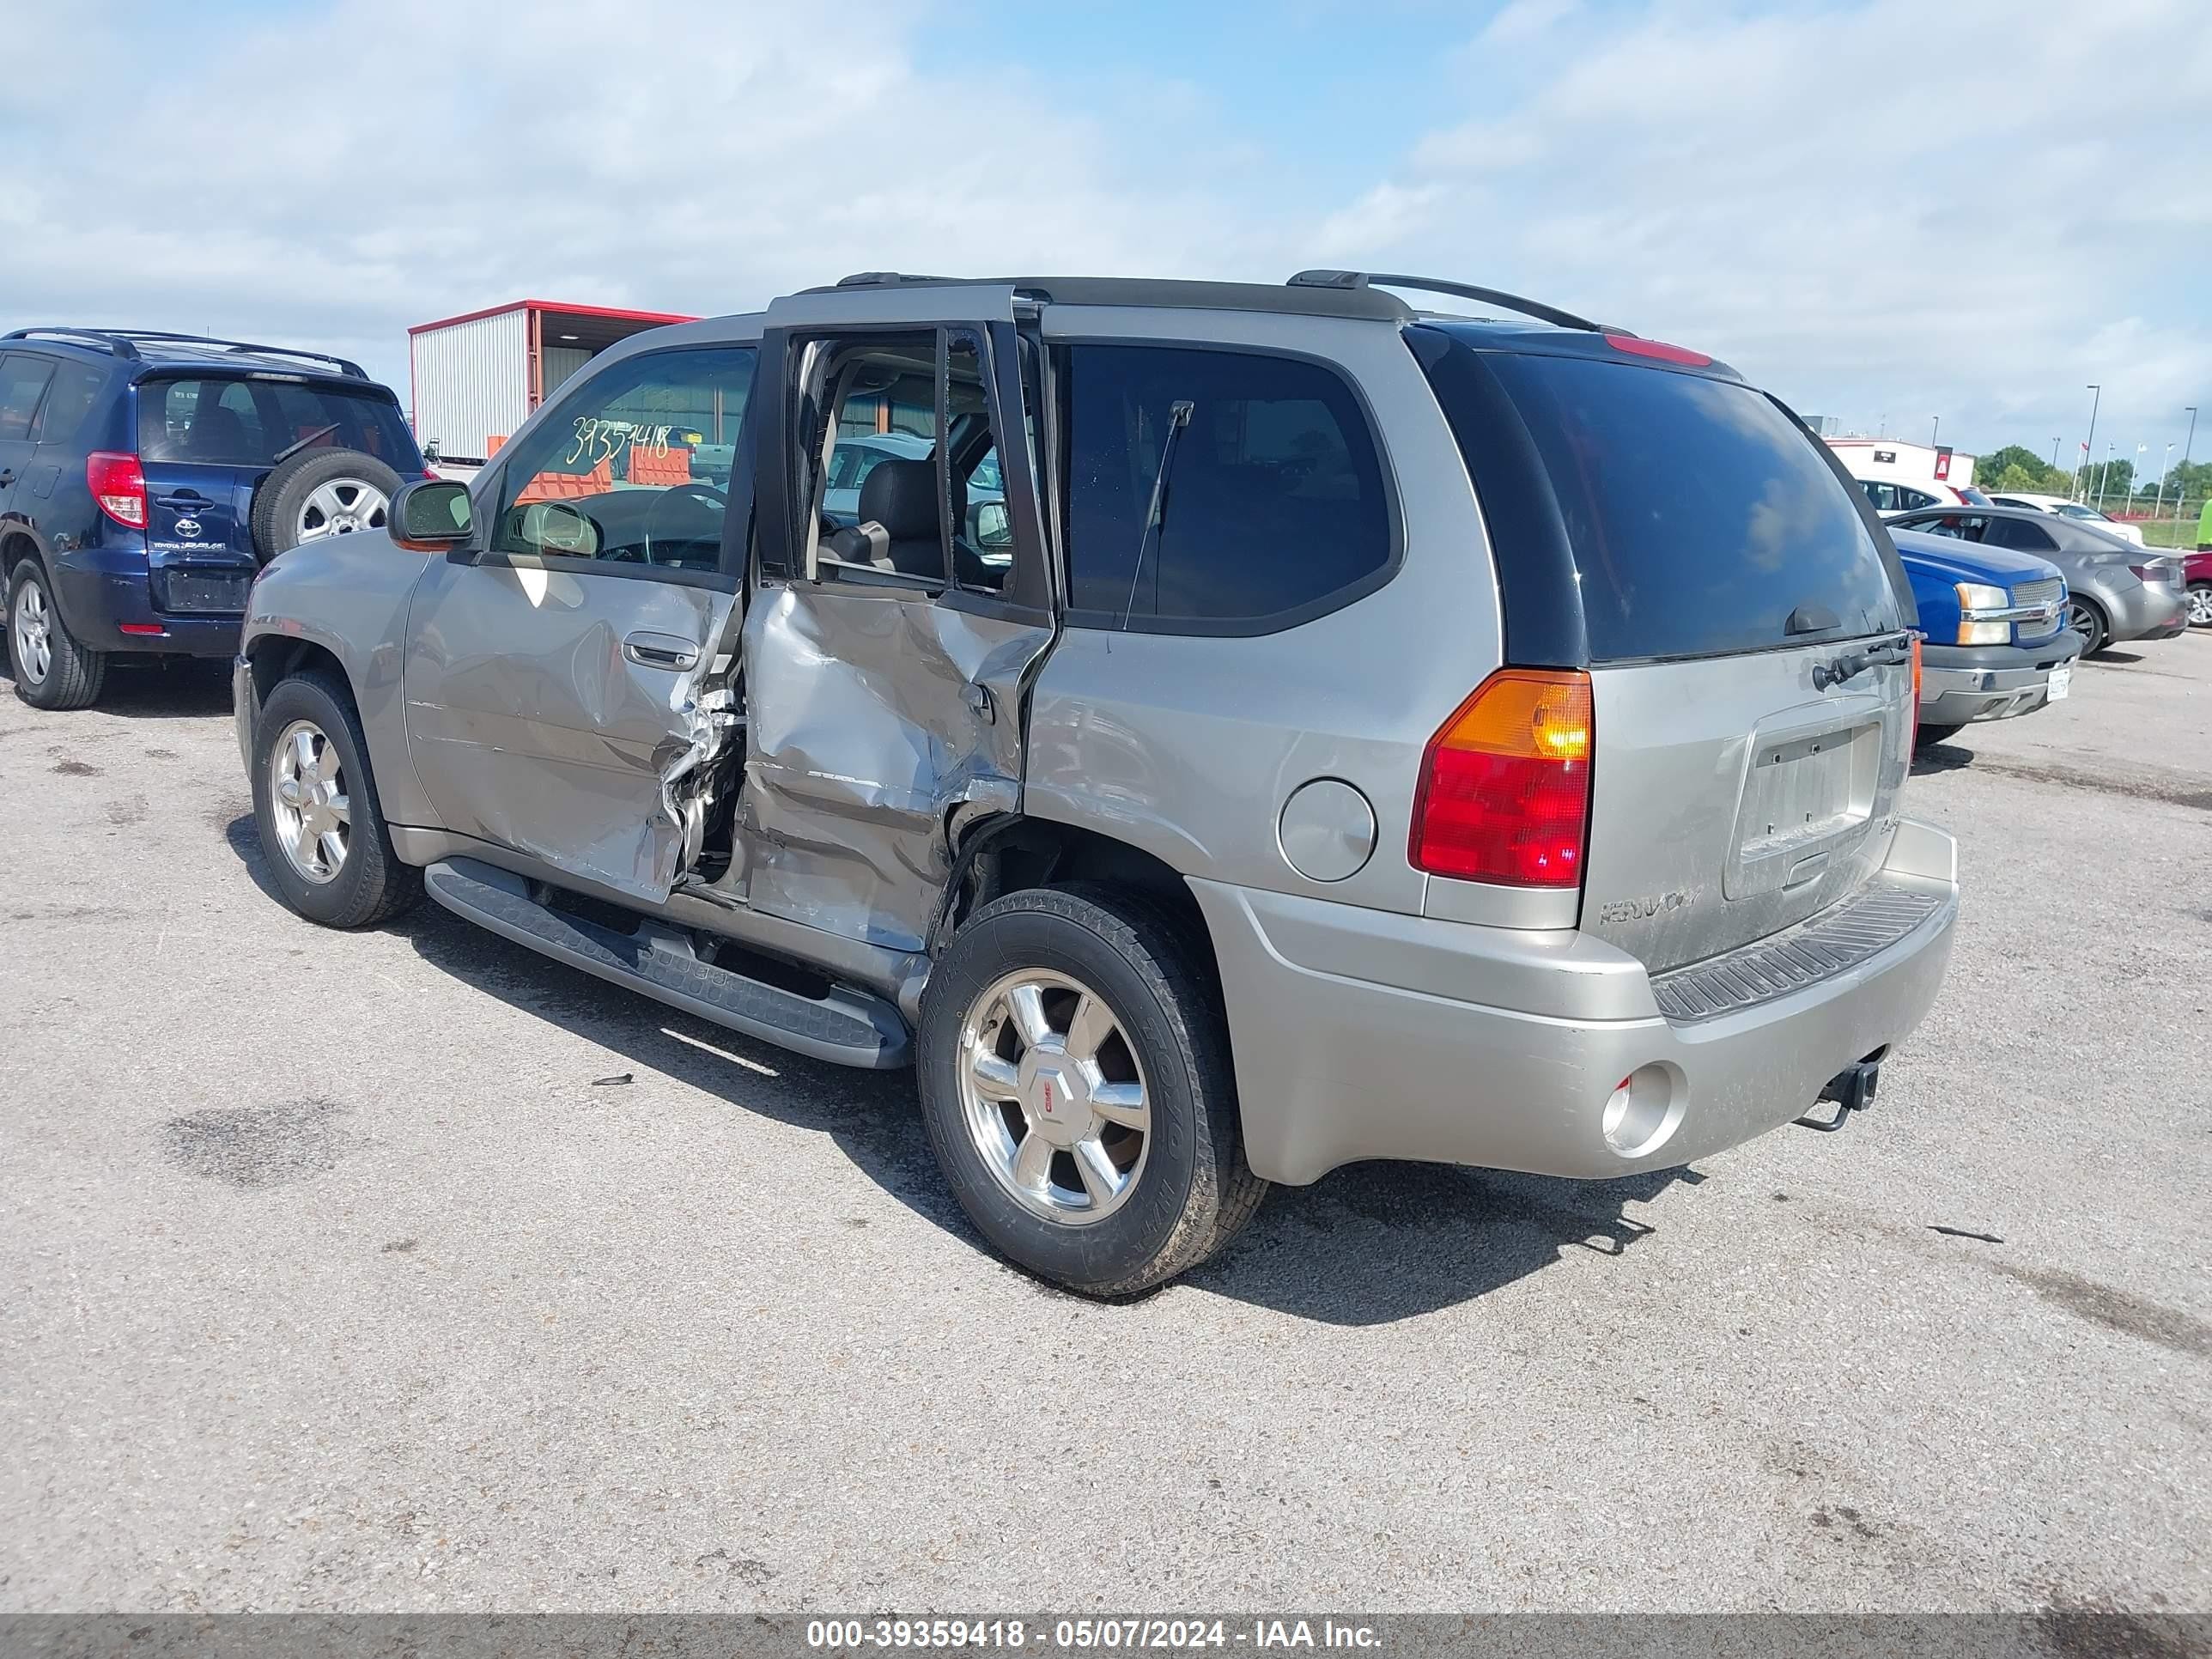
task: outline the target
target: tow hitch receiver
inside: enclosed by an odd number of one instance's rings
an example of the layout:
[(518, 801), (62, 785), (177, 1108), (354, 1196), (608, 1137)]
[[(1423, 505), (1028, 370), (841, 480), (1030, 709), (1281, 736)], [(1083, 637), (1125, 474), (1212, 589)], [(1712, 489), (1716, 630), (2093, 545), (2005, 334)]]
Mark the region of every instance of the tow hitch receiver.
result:
[(1853, 1112), (1865, 1109), (1876, 1096), (1883, 1051), (1877, 1051), (1876, 1054), (1855, 1064), (1829, 1080), (1823, 1087), (1816, 1103), (1833, 1103), (1837, 1109), (1832, 1118), (1825, 1120), (1808, 1115), (1795, 1120), (1797, 1125), (1827, 1133), (1841, 1129)]

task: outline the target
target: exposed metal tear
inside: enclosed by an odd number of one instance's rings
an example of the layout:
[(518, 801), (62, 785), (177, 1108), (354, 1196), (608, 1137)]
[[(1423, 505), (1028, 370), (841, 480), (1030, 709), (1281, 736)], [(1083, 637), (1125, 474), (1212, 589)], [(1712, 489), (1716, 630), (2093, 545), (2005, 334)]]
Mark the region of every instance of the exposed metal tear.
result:
[(952, 820), (1020, 808), (1022, 769), (1021, 702), (1026, 676), (1052, 637), (1048, 627), (963, 612), (921, 594), (803, 584), (764, 590), (744, 622), (748, 733), (741, 823), (750, 907), (840, 934), (908, 951), (922, 949), (952, 863)]

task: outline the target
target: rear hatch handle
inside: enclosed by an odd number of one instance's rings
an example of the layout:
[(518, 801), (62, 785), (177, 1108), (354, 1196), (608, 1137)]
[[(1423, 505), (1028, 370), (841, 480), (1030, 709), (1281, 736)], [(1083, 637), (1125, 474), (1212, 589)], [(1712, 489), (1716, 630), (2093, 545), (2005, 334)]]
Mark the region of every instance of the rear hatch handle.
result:
[(1836, 657), (1814, 665), (1811, 672), (1814, 690), (1825, 690), (1847, 683), (1877, 665), (1907, 663), (1911, 658), (1911, 636), (1909, 632), (1902, 632), (1871, 642), (1863, 649), (1843, 653)]

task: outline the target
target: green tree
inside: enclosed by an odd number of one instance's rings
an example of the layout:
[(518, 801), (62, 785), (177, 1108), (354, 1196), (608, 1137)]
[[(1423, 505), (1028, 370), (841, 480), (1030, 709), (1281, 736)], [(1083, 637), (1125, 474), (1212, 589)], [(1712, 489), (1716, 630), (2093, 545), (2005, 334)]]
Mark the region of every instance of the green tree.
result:
[(2133, 483), (2134, 466), (2131, 460), (2116, 459), (2109, 462), (2094, 464), (2084, 469), (2078, 497), (2084, 501), (2094, 502), (2102, 496), (2109, 505), (2116, 495), (2124, 506)]
[(1994, 486), (1990, 480), (2009, 489), (2045, 493), (2049, 490), (2051, 480), (2057, 477), (2043, 459), (2024, 446), (2011, 444), (1976, 459), (1975, 474), (1977, 483), (1986, 489)]

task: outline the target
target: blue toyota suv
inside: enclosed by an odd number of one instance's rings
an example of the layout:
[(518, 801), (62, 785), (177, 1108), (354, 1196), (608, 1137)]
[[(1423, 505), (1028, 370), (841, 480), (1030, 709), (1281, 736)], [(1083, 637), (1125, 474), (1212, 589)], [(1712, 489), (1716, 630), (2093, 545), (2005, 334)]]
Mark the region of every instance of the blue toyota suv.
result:
[(401, 484), (428, 475), (397, 396), (345, 359), (280, 348), (149, 331), (30, 327), (0, 337), (0, 583), (4, 583), (6, 643), (18, 696), (42, 709), (83, 708), (96, 701), (114, 657), (167, 654), (228, 659), (236, 650), (247, 592), (258, 566), (283, 549), (329, 534), (383, 526), (387, 503)]

